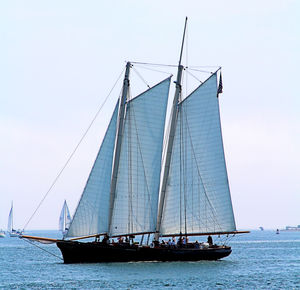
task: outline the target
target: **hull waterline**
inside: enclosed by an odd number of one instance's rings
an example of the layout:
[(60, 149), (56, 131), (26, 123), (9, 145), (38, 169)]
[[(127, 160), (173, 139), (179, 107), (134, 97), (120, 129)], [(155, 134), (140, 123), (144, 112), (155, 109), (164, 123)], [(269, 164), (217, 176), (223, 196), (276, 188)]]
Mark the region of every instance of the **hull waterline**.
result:
[(230, 247), (224, 246), (217, 246), (210, 248), (199, 249), (193, 248), (173, 248), (165, 247), (153, 248), (144, 246), (140, 247), (136, 245), (132, 246), (124, 244), (122, 245), (117, 244), (115, 245), (105, 245), (100, 243), (92, 242), (86, 243), (70, 241), (60, 241), (56, 244), (63, 254), (64, 263), (90, 263), (113, 262), (147, 261), (189, 261), (212, 260), (217, 260), (228, 256), (232, 251)]

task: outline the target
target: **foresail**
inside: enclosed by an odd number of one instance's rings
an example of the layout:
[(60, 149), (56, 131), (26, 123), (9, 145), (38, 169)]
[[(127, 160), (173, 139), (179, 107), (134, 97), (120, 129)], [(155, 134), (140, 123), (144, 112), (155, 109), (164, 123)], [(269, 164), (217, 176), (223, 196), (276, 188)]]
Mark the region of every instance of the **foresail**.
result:
[(81, 198), (75, 213), (66, 237), (74, 237), (90, 235), (108, 232), (108, 226), (109, 196), (111, 178), (112, 164), (115, 141), (116, 129), (118, 110), (118, 102), (115, 107), (114, 112), (96, 159), (87, 182)]
[(179, 108), (169, 174), (166, 191), (166, 195), (163, 212), (162, 221), (161, 234), (165, 235), (172, 234), (180, 234), (207, 233), (233, 231), (236, 229), (233, 213), (224, 155), (219, 112), (219, 105), (217, 95), (217, 78), (215, 73), (205, 82), (200, 86), (188, 97), (179, 104)]
[(131, 233), (151, 232), (155, 230), (161, 165), (162, 148), (166, 111), (170, 81), (170, 77), (127, 103), (125, 120), (117, 182), (110, 235), (123, 235)]

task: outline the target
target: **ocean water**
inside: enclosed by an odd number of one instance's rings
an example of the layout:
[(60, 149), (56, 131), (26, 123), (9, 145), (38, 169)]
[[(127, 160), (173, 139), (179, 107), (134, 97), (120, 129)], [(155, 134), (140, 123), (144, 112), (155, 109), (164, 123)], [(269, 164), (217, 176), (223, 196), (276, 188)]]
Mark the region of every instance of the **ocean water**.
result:
[[(81, 264), (63, 264), (60, 252), (55, 245), (36, 244), (51, 253), (50, 254), (18, 238), (6, 238), (0, 239), (0, 289), (300, 289), (300, 232), (282, 232), (278, 235), (273, 231), (254, 231), (249, 234), (235, 236), (229, 243), (234, 250), (230, 256), (219, 261), (179, 262), (149, 262), (127, 263)], [(35, 232), (31, 234), (52, 237), (57, 236), (57, 232)]]

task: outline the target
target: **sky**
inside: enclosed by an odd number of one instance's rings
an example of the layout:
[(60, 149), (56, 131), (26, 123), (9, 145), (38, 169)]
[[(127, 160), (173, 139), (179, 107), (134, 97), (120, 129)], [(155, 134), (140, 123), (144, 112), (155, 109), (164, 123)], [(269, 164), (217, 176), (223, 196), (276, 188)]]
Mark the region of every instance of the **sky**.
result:
[[(300, 2), (295, 0), (235, 1), (231, 0), (191, 1), (152, 1), (129, 0), (125, 1), (16, 1), (0, 1), (0, 228), (6, 228), (8, 215), (12, 200), (14, 204), (14, 223), (16, 228), (37, 229), (57, 229), (59, 214), (65, 198), (72, 214), (76, 207), (121, 88), (120, 83), (116, 86), (85, 139), (34, 217), (30, 218), (64, 165), (123, 70), (126, 61), (172, 64), (178, 63), (184, 20), (188, 16), (187, 38), (183, 61), (187, 66), (222, 66), (224, 92), (220, 97), (220, 102), (223, 137), (233, 208), (238, 229), (256, 229), (260, 226), (271, 229), (300, 225), (300, 108), (299, 85), (300, 49)], [(161, 79), (174, 72), (165, 67)], [(149, 73), (138, 71), (147, 80)]]

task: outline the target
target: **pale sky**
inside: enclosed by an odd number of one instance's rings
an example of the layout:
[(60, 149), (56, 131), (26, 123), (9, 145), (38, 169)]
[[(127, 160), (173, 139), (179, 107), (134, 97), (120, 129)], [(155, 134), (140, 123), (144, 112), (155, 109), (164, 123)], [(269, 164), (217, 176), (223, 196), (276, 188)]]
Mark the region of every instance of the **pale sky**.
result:
[[(222, 67), (224, 92), (220, 97), (221, 114), (225, 152), (237, 229), (276, 228), (300, 224), (300, 104), (298, 71), (300, 66), (300, 1), (293, 0), (247, 1), (154, 1), (11, 1), (0, 1), (0, 171), (0, 228), (6, 228), (11, 201), (14, 202), (16, 228), (23, 228), (71, 153), (124, 67), (126, 60), (177, 65), (185, 16), (189, 17), (187, 45), (184, 60), (191, 66), (209, 65)], [(119, 94), (120, 85), (114, 92), (84, 142), (32, 221), (26, 229), (57, 229), (59, 213), (65, 198), (73, 214), (94, 160), (114, 104)]]

